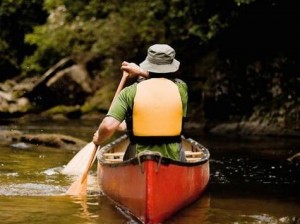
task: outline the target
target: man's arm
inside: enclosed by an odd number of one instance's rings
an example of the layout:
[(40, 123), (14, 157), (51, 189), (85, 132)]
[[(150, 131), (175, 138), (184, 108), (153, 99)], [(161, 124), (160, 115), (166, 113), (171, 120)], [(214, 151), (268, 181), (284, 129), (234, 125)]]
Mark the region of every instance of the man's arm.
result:
[(94, 133), (93, 140), (94, 144), (96, 145), (100, 145), (113, 135), (118, 128), (121, 123), (121, 122), (114, 118), (109, 116), (108, 116), (104, 118), (99, 126), (98, 130)]

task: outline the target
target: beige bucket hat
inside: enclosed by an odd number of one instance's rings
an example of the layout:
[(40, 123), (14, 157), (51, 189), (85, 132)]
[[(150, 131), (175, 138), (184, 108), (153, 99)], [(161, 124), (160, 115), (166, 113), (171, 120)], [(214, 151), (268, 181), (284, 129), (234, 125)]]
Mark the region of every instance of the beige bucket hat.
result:
[(173, 48), (166, 44), (157, 44), (150, 46), (148, 49), (148, 53), (146, 58), (140, 65), (141, 68), (147, 71), (155, 73), (169, 73), (177, 71), (179, 68), (180, 63), (179, 61), (175, 59), (175, 51)]

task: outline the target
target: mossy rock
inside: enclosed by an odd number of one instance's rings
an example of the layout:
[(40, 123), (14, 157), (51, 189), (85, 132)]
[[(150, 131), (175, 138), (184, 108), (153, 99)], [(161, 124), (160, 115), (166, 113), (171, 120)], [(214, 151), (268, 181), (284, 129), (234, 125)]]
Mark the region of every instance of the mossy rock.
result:
[(110, 106), (116, 90), (117, 88), (117, 84), (115, 80), (106, 80), (105, 83), (93, 96), (88, 99), (87, 100), (81, 108), (82, 113), (88, 113), (94, 111), (99, 111), (103, 112), (108, 110)]
[(77, 118), (81, 117), (82, 114), (81, 109), (79, 105), (75, 106), (71, 106), (60, 105), (53, 107), (48, 110), (44, 111), (42, 114), (42, 116), (51, 116), (53, 117), (59, 115), (63, 115), (67, 118)]

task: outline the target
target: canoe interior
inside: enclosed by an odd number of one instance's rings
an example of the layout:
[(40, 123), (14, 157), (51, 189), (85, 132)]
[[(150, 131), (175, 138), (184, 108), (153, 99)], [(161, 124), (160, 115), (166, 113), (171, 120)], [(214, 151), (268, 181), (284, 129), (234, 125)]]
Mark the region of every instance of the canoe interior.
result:
[[(124, 135), (119, 138), (111, 143), (103, 147), (97, 156), (100, 163), (103, 164), (113, 164), (126, 162), (127, 161), (123, 161), (123, 158), (126, 150), (130, 142), (129, 141), (128, 136)], [(189, 164), (202, 163), (206, 162), (209, 158), (209, 151), (203, 146), (197, 142), (191, 139), (186, 139), (182, 136), (182, 148), (184, 149), (186, 160), (186, 162), (181, 162), (179, 163)]]

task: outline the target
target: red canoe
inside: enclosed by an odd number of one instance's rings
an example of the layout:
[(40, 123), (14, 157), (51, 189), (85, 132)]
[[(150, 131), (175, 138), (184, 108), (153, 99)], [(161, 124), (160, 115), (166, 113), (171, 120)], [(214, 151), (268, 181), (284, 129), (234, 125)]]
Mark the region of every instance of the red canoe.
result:
[(182, 208), (188, 205), (199, 198), (205, 190), (209, 181), (209, 151), (204, 147), (194, 140), (182, 138), (187, 162), (182, 162), (176, 161), (163, 157), (158, 153), (146, 151), (129, 160), (123, 161), (123, 156), (129, 142), (126, 136), (122, 136), (110, 144), (103, 147), (99, 152), (97, 156), (98, 160), (98, 166), (97, 173), (100, 186), (103, 193), (112, 200), (127, 213), (134, 216), (143, 223), (160, 223)]

